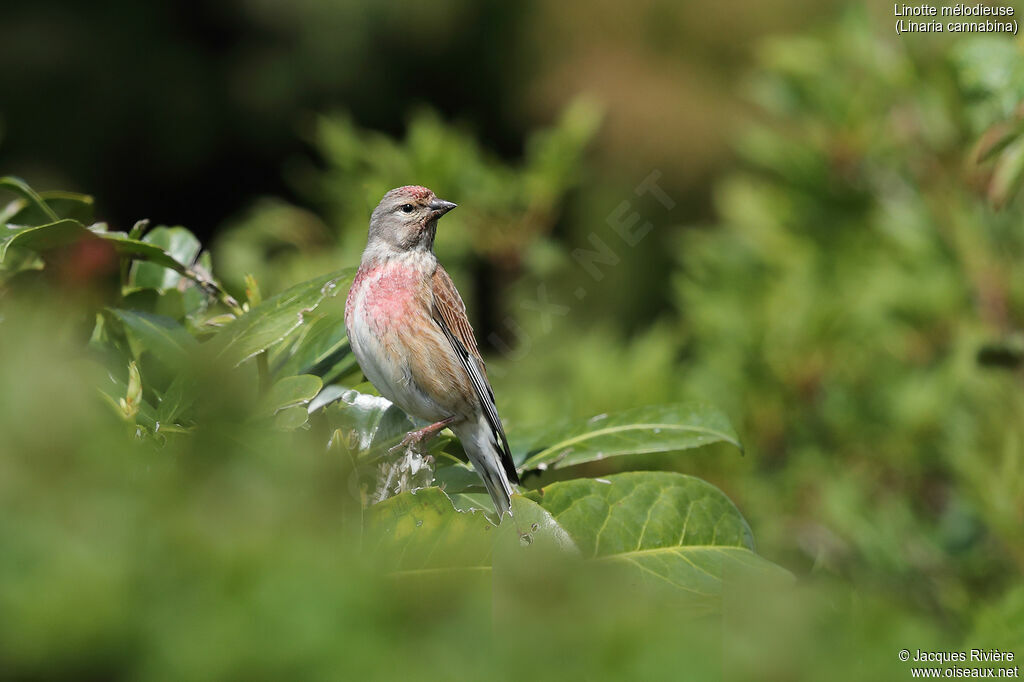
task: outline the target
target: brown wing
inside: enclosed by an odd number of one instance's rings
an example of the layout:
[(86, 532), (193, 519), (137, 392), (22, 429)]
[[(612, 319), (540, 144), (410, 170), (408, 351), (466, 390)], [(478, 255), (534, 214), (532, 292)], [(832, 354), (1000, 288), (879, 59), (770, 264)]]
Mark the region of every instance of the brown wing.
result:
[(462, 345), (482, 366), (483, 362), (476, 343), (474, 333), (467, 317), (465, 305), (462, 299), (450, 277), (443, 267), (439, 264), (436, 269), (433, 276), (434, 315), (442, 320), (447, 328)]
[(448, 339), (471, 381), (493, 435), (495, 448), (499, 454), (506, 473), (513, 482), (518, 483), (518, 477), (501, 421), (497, 413), (494, 395), (487, 378), (485, 368), (477, 346), (472, 328), (467, 317), (464, 303), (449, 275), (439, 263), (433, 275), (433, 317)]

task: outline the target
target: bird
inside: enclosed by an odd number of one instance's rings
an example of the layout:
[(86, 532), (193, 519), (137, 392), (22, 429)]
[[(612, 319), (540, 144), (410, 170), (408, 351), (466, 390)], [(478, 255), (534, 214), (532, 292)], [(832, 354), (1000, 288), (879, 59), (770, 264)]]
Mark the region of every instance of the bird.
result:
[(426, 427), (406, 433), (401, 446), (416, 444), (433, 437), (447, 426), (455, 433), (491, 498), (500, 523), (505, 513), (512, 515), (511, 497), (519, 480), (485, 368), (461, 296), (433, 250), (439, 219), (458, 205), (439, 198), (428, 188), (412, 185), (392, 189), (385, 194), (370, 216), (366, 247), (347, 297), (344, 315), (350, 346), (363, 373), (382, 395), (410, 415), (430, 423)]

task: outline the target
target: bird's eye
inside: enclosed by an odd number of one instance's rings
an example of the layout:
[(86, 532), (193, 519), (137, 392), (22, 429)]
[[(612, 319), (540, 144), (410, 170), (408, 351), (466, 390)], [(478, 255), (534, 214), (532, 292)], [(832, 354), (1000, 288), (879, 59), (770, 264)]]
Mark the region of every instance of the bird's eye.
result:
[(401, 206), (401, 210), (405, 213), (411, 213), (413, 210), (413, 206), (410, 204), (405, 204)]

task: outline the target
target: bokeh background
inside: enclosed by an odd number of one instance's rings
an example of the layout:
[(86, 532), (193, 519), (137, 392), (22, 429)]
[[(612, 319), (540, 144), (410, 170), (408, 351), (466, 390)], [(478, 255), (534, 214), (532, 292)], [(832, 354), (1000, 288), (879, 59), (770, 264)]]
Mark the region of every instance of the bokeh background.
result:
[[(1016, 191), (1024, 164), (1019, 119), (1024, 92), (1022, 43), (1010, 35), (895, 35), (891, 4), (792, 0), (716, 2), (358, 2), (319, 0), (189, 3), (37, 1), (5, 8), (0, 34), (0, 167), (39, 188), (89, 192), (111, 228), (126, 230), (138, 219), (188, 227), (211, 246), (215, 270), (237, 292), (249, 273), (269, 292), (358, 261), (369, 210), (390, 186), (422, 183), (461, 206), (442, 222), (437, 249), (463, 293), (488, 362), (506, 428), (671, 401), (705, 399), (728, 412), (746, 446), (745, 457), (717, 447), (638, 463), (700, 475), (725, 490), (751, 522), (760, 553), (806, 580), (809, 628), (849, 661), (893, 659), (870, 670), (898, 674), (893, 643), (1024, 647), (1024, 223)], [(240, 612), (228, 597), (201, 599), (211, 641), (231, 632), (223, 647), (196, 648), (170, 596), (137, 634), (174, 632), (184, 638), (139, 668), (125, 663), (114, 643), (132, 631), (131, 603), (100, 556), (33, 584), (10, 564), (3, 588), (35, 629), (0, 624), (5, 659), (28, 676), (79, 678), (81, 660), (91, 661), (98, 676), (125, 668), (157, 677), (175, 660), (181, 676), (247, 675), (266, 663), (232, 668), (231, 647), (246, 649), (253, 617), (295, 619), (284, 639), (295, 644), (276, 671), (332, 645), (302, 613), (357, 638), (316, 607), (320, 598), (275, 559), (286, 546), (267, 535), (243, 545), (262, 589)], [(8, 335), (3, 396), (7, 432), (46, 421), (54, 406), (22, 397), (62, 390), (59, 376), (27, 375), (17, 340)], [(411, 615), (396, 607), (366, 627), (433, 622), (434, 609), (457, 612), (436, 630), (410, 633), (425, 661), (452, 636), (473, 638), (473, 609), (430, 604)], [(53, 461), (39, 471), (21, 459), (7, 468), (29, 507), (51, 487), (62, 495), (87, 494)], [(79, 621), (64, 622), (58, 596), (40, 606), (24, 596), (81, 580), (81, 570), (108, 589), (71, 603)], [(52, 427), (60, 443), (87, 459), (90, 413), (61, 398), (68, 417)], [(189, 576), (149, 576), (126, 545), (111, 540), (107, 550), (143, 595)], [(233, 463), (230, 476), (258, 476), (267, 519), (295, 501), (274, 487), (280, 463), (239, 475)], [(323, 521), (306, 508), (293, 549), (314, 564)], [(228, 589), (246, 561), (210, 550), (218, 571), (210, 589)], [(211, 510), (194, 499), (178, 522), (149, 509), (171, 537)], [(236, 509), (206, 540), (235, 537), (246, 516)], [(621, 642), (625, 660), (642, 649), (609, 625), (597, 642)], [(740, 646), (736, 676), (757, 672), (764, 659)], [(228, 497), (252, 512), (245, 481), (228, 477)], [(370, 613), (363, 596), (340, 586), (332, 598)], [(797, 679), (800, 666), (782, 661), (767, 679)], [(280, 519), (263, 528), (269, 533), (295, 533)], [(365, 666), (382, 648), (362, 643)], [(608, 473), (623, 465), (610, 461), (585, 473)], [(133, 522), (117, 531), (132, 537), (145, 531)]]

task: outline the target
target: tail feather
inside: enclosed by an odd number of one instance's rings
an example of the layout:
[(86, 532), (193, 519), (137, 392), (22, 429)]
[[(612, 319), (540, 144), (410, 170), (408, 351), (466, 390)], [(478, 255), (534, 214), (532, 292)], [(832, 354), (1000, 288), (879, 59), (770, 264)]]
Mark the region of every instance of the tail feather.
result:
[(505, 513), (512, 515), (511, 507), (512, 481), (518, 482), (518, 477), (503, 446), (485, 419), (482, 417), (475, 421), (452, 426), (452, 428), (461, 441), (471, 463), (483, 482), (491, 498), (500, 519)]

